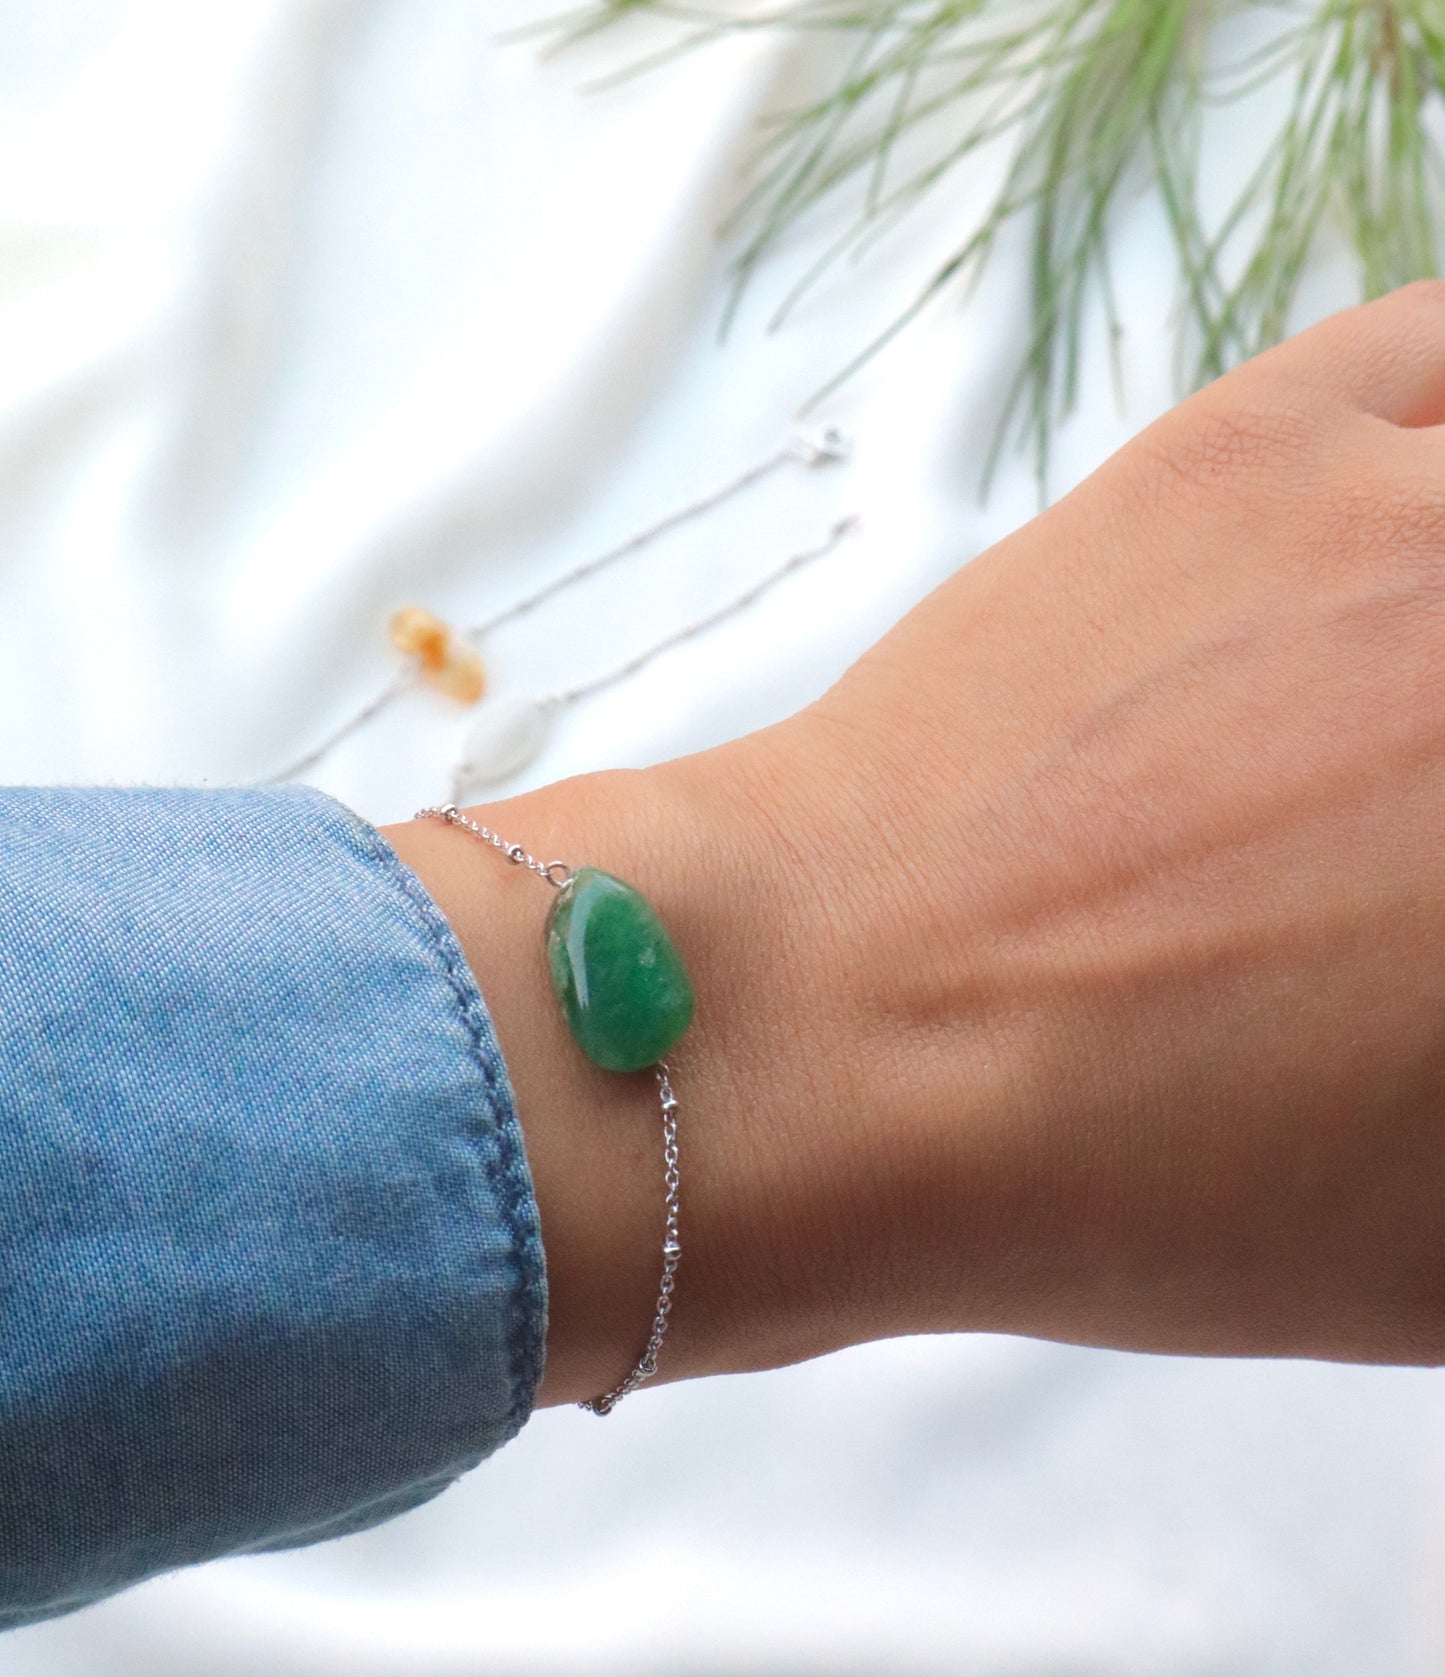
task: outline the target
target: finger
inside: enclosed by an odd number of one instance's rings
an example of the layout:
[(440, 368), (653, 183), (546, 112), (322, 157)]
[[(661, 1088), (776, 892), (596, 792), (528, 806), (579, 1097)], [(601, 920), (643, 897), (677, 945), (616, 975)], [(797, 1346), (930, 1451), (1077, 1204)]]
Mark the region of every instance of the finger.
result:
[(1258, 361), (1259, 368), (1312, 388), (1322, 400), (1339, 403), (1405, 428), (1445, 423), (1445, 281), (1416, 281), (1373, 301), (1338, 312), (1265, 353)]

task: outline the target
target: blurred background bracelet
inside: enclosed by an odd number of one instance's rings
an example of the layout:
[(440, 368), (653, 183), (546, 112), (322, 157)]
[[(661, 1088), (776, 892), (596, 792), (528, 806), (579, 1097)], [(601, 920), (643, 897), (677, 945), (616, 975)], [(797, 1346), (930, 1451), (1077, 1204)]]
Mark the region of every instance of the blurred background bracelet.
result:
[(679, 1163), (676, 1114), (678, 1106), (665, 1057), (687, 1029), (694, 1012), (694, 991), (681, 955), (653, 905), (634, 886), (602, 870), (585, 866), (574, 871), (560, 859), (544, 863), (449, 804), (419, 809), (415, 819), (434, 818), (464, 830), (538, 876), (557, 892), (543, 926), (549, 978), (568, 1028), (588, 1058), (605, 1070), (625, 1072), (654, 1068), (663, 1122), (664, 1180), (664, 1223), (661, 1277), (649, 1339), (637, 1363), (615, 1388), (578, 1406), (602, 1416), (656, 1371), (671, 1312), (675, 1273), (681, 1256), (678, 1220)]

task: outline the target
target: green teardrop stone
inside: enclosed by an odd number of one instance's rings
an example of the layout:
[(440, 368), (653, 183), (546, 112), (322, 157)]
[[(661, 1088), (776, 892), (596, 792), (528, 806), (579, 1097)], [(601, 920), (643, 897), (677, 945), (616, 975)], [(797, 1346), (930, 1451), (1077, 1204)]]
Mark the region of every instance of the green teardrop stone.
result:
[(603, 870), (583, 867), (557, 893), (546, 921), (546, 952), (551, 981), (570, 1030), (587, 1056), (606, 1070), (635, 1071), (654, 1064), (676, 1043), (693, 1018), (694, 992), (681, 956), (653, 906), (632, 886)]

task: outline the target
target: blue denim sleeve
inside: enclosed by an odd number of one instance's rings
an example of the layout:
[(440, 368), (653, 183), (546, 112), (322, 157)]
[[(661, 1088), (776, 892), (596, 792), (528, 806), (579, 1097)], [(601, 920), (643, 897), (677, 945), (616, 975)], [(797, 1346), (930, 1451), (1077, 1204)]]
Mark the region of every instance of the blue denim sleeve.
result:
[(448, 924), (379, 831), (337, 801), (308, 787), (70, 788), (0, 788), (0, 1628), (60, 1615), (158, 1572), (210, 1558), (301, 1545), (368, 1527), (429, 1499), (516, 1434), (529, 1415), (542, 1369), (547, 1299), (538, 1214), (510, 1084), (486, 1007)]

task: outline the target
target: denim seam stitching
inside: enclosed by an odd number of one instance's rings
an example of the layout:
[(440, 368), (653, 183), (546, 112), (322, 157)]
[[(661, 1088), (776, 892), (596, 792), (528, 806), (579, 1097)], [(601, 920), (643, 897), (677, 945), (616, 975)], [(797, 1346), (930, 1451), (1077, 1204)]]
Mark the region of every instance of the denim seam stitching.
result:
[[(532, 1256), (532, 1239), (537, 1233), (534, 1221), (526, 1212), (530, 1193), (513, 1099), (503, 1098), (484, 1028), (485, 1004), (474, 981), (464, 969), (464, 957), (446, 920), (378, 831), (357, 817), (368, 851), (391, 883), (397, 886), (417, 911), (443, 967), (493, 1106), (492, 1145), (483, 1152), (492, 1187), (505, 1215), (512, 1248), (512, 1262), (521, 1308), (513, 1310), (508, 1335), (510, 1374), (509, 1436), (514, 1436), (526, 1420), (540, 1375), (540, 1348), (526, 1301), (538, 1293), (537, 1265)], [(495, 1116), (499, 1104), (505, 1114), (499, 1122)]]

